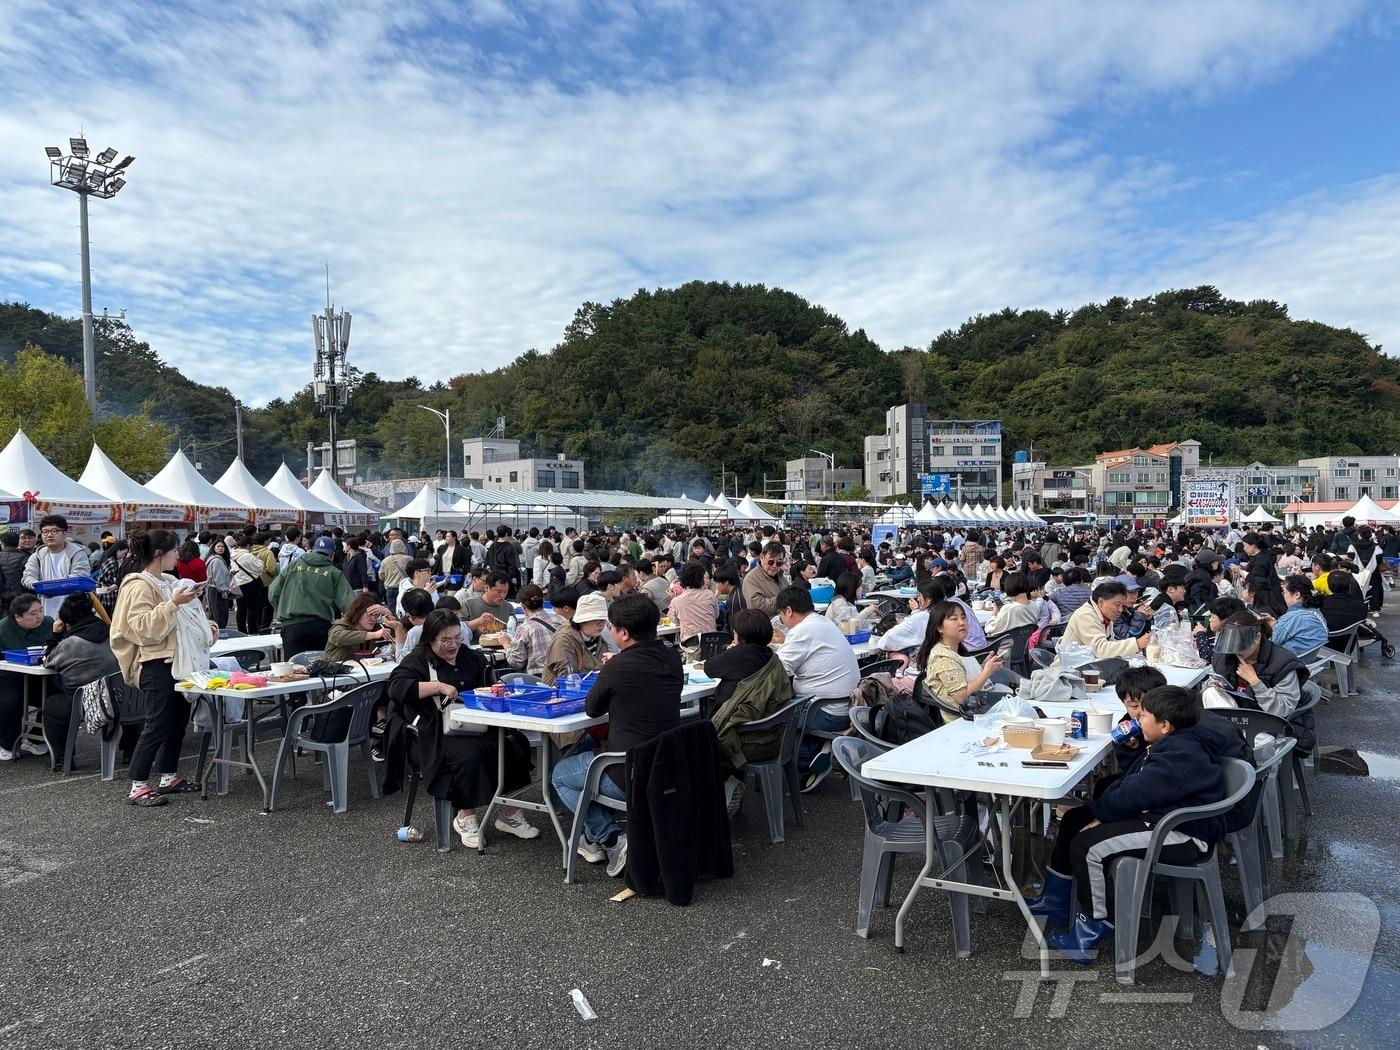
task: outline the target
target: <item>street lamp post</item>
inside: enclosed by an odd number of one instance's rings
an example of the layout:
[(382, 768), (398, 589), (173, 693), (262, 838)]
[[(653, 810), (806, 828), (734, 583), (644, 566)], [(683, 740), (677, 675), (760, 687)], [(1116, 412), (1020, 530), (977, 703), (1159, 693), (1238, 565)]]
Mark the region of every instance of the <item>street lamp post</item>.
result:
[(424, 405), (417, 405), (418, 408), (430, 412), (435, 415), (444, 423), (446, 439), (446, 476), (445, 487), (450, 485), (451, 477), (451, 447), (450, 424), (450, 409), (443, 411)]
[(114, 164), (118, 152), (110, 147), (91, 159), (85, 137), (70, 138), (70, 153), (66, 156), (59, 147), (50, 146), (45, 149), (51, 168), (51, 184), (74, 192), (79, 196), (81, 280), (82, 290), (83, 364), (85, 395), (92, 419), (96, 419), (97, 405), (90, 265), (88, 202), (90, 195), (106, 200), (116, 195), (127, 184), (123, 172), (135, 159), (129, 155)]

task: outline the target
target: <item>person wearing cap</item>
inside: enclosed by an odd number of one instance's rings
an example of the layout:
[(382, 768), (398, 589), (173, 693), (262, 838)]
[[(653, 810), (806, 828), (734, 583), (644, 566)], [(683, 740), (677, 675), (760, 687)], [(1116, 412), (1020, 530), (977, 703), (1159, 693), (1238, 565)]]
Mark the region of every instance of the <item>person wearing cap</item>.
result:
[(1129, 595), (1122, 583), (1112, 580), (1093, 588), (1091, 600), (1078, 608), (1069, 618), (1062, 639), (1079, 643), (1089, 648), (1099, 660), (1112, 656), (1127, 659), (1138, 655), (1153, 640), (1150, 631), (1135, 638), (1115, 639), (1113, 631), (1114, 622), (1120, 618)]
[(268, 595), (281, 626), (283, 653), (287, 660), (298, 653), (325, 650), (332, 623), (349, 609), (355, 594), (346, 577), (331, 561), (337, 543), (331, 536), (324, 535), (317, 538), (311, 551), (292, 561), (273, 579)]
[(914, 572), (909, 566), (906, 553), (901, 550), (894, 553), (894, 565), (887, 574), (891, 583), (897, 585), (904, 584), (914, 579)]
[(1216, 581), (1220, 573), (1221, 560), (1218, 554), (1208, 549), (1202, 549), (1194, 558), (1193, 567), (1187, 575), (1185, 581), (1187, 592), (1186, 600), (1188, 608), (1194, 611), (1208, 605), (1211, 601), (1220, 596)]
[(547, 652), (541, 677), (545, 684), (553, 685), (570, 674), (583, 674), (597, 669), (603, 665), (598, 655), (601, 636), (608, 619), (608, 602), (599, 591), (579, 596), (571, 620), (556, 631)]
[(1127, 595), (1122, 611), (1113, 624), (1114, 637), (1118, 639), (1136, 638), (1149, 630), (1150, 624), (1149, 618), (1139, 607), (1141, 588), (1135, 576), (1125, 572), (1115, 578), (1115, 582), (1122, 584)]

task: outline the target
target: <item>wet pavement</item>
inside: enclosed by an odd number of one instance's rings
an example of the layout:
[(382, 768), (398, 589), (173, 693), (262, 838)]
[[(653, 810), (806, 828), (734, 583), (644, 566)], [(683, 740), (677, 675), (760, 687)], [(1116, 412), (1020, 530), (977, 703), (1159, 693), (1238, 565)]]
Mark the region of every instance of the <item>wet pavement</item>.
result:
[[(1261, 932), (1242, 933), (1243, 905), (1232, 869), (1225, 872), (1237, 976), (1215, 977), (1210, 936), (1142, 938), (1145, 959), (1132, 989), (1116, 984), (1107, 958), (1084, 970), (1059, 961), (1043, 983), (1019, 917), (1009, 905), (994, 903), (972, 918), (973, 956), (954, 958), (947, 898), (926, 891), (911, 913), (905, 955), (892, 948), (894, 910), (877, 910), (869, 940), (853, 935), (862, 823), (844, 782), (832, 777), (809, 800), (808, 824), (769, 846), (756, 798), (735, 824), (736, 877), (701, 887), (690, 909), (642, 899), (611, 903), (621, 884), (588, 865), (578, 885), (564, 887), (553, 839), (494, 841), (487, 856), (395, 842), (403, 796), (373, 802), (357, 761), (352, 761), (350, 812), (336, 816), (324, 804), (318, 777), (304, 768), (277, 814), (263, 816), (251, 780), (236, 773), (231, 794), (143, 812), (124, 805), (124, 786), (96, 778), (96, 751), (85, 738), (76, 777), (51, 778), (33, 758), (0, 768), (0, 920), (8, 942), (0, 960), (0, 1047), (484, 1046), (968, 1047), (1071, 1043), (1078, 1046), (1392, 1047), (1400, 998), (1400, 847), (1394, 828), (1400, 805), (1400, 669), (1375, 654), (1358, 671), (1360, 693), (1319, 709), (1320, 744), (1358, 749), (1368, 774), (1320, 773), (1312, 783), (1313, 815), (1273, 868), (1272, 914)], [(1381, 628), (1400, 639), (1400, 598), (1388, 605)], [(569, 997), (580, 988), (599, 1019), (585, 1023)], [(902, 898), (914, 870), (906, 861), (895, 873), (895, 902)], [(1361, 767), (1341, 754), (1330, 766)]]

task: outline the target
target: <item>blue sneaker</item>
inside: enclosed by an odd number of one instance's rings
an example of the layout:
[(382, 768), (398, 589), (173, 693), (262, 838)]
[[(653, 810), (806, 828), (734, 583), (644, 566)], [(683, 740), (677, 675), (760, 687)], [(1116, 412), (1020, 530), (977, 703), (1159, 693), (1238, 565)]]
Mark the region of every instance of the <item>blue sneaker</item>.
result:
[(1088, 965), (1093, 962), (1099, 945), (1113, 933), (1113, 925), (1105, 921), (1097, 920), (1080, 913), (1076, 916), (1074, 924), (1069, 930), (1053, 932), (1046, 938), (1049, 946), (1062, 954), (1071, 961), (1080, 965)]

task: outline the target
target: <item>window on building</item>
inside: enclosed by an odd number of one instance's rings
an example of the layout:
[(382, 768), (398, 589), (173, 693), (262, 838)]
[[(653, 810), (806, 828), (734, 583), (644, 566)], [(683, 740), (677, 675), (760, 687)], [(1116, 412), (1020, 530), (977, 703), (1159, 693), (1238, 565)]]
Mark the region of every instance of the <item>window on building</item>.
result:
[(1151, 476), (1149, 472), (1142, 471), (1137, 473), (1137, 484), (1150, 484)]
[(965, 445), (955, 445), (951, 447), (953, 456), (962, 456), (967, 457), (973, 455), (973, 447)]
[(1133, 457), (1133, 464), (1139, 466), (1145, 466), (1150, 464), (1150, 459), (1146, 456), (1138, 455)]
[(579, 471), (565, 470), (562, 473), (562, 487), (568, 489), (579, 489), (581, 482)]
[(1345, 486), (1338, 486), (1334, 492), (1334, 498), (1337, 500), (1347, 500), (1351, 498), (1349, 488)]
[(981, 454), (984, 456), (994, 456), (999, 455), (999, 447), (995, 444), (985, 444), (981, 446)]
[(464, 456), (464, 465), (472, 465), (472, 457), (469, 453)]
[(514, 484), (518, 482), (519, 471), (510, 471), (509, 474), (510, 483)]
[(1130, 484), (1131, 476), (1130, 472), (1111, 472), (1108, 477), (1109, 483), (1114, 484)]
[(1393, 485), (1384, 485), (1382, 497), (1384, 499), (1392, 500), (1397, 498), (1397, 486)]
[(1350, 468), (1339, 467), (1334, 469), (1333, 474), (1335, 478), (1350, 478)]
[(943, 446), (939, 445), (935, 445), (930, 448), (929, 454), (930, 458), (942, 458), (945, 454), (945, 450)]
[(1375, 470), (1370, 468), (1363, 468), (1360, 472), (1360, 479), (1363, 481), (1375, 481)]
[(1385, 470), (1385, 477), (1389, 478), (1396, 477), (1397, 473), (1397, 469), (1393, 467), (1386, 467)]
[(548, 469), (536, 469), (536, 486), (540, 489), (551, 489), (555, 487), (556, 481), (556, 475), (554, 470)]

